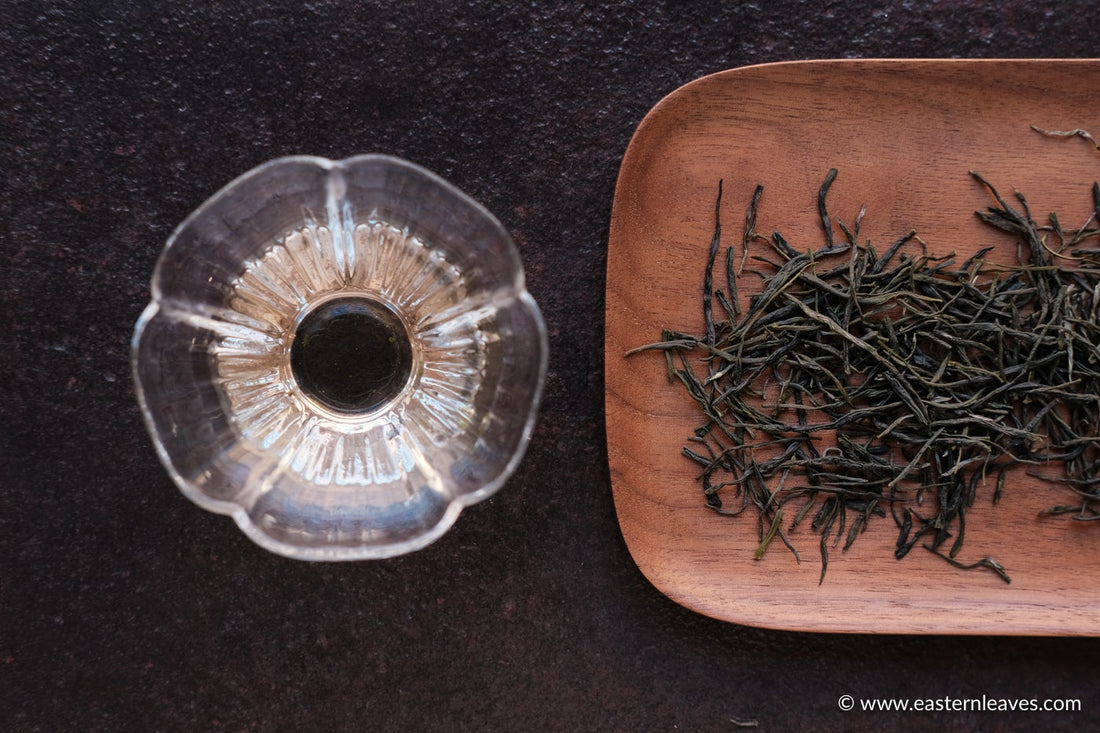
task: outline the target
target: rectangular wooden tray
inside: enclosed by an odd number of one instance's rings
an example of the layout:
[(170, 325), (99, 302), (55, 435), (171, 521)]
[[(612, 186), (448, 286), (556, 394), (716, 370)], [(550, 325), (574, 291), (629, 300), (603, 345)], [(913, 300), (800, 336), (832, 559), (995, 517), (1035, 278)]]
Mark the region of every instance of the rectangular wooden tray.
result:
[(1008, 586), (991, 573), (961, 571), (920, 549), (898, 562), (892, 554), (897, 531), (889, 518), (873, 524), (848, 552), (832, 551), (825, 581), (820, 586), (817, 536), (799, 528), (790, 536), (804, 558), (800, 564), (780, 545), (755, 562), (756, 516), (722, 517), (704, 508), (695, 466), (680, 453), (700, 419), (681, 386), (667, 382), (663, 356), (650, 352), (624, 359), (626, 350), (658, 340), (662, 327), (701, 333), (700, 295), (719, 179), (724, 179), (722, 218), (729, 242), (739, 236), (753, 188), (763, 183), (758, 230), (780, 230), (793, 244), (821, 245), (815, 197), (829, 167), (840, 170), (830, 194), (830, 210), (849, 222), (865, 203), (862, 237), (883, 246), (914, 228), (935, 254), (957, 253), (960, 261), (998, 237), (973, 214), (992, 200), (967, 171), (976, 170), (1006, 194), (1024, 191), (1037, 218), (1055, 210), (1067, 226), (1080, 226), (1092, 209), (1091, 184), (1100, 177), (1100, 154), (1083, 139), (1050, 139), (1031, 130), (1031, 124), (1051, 130), (1100, 128), (1100, 61), (941, 61), (875, 60), (783, 63), (730, 70), (694, 81), (665, 98), (642, 121), (623, 158), (611, 219), (606, 300), (606, 406), (608, 449), (615, 504), (625, 540), (639, 568), (659, 590), (686, 607), (719, 619), (759, 626), (812, 631), (964, 634), (1093, 635), (1100, 633), (1100, 524), (1037, 516), (1041, 509), (1069, 499), (1062, 490), (1010, 472), (1000, 504), (982, 494), (968, 516), (964, 560), (994, 555), (1013, 579)]

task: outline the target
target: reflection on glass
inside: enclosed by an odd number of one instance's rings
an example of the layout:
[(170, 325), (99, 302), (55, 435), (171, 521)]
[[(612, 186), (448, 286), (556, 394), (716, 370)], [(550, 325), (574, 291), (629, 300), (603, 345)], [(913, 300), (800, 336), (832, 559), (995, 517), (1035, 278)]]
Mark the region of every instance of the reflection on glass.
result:
[(153, 299), (134, 332), (134, 367), (139, 399), (162, 461), (187, 497), (213, 511), (232, 515), (251, 538), (275, 552), (306, 559), (351, 559), (389, 556), (419, 548), (444, 533), (462, 507), (494, 493), (514, 469), (529, 439), (546, 366), (546, 335), (538, 310), (525, 289), (518, 254), (504, 230), (484, 209), (433, 175), (408, 163), (383, 156), (365, 156), (338, 163), (314, 158), (283, 158), (244, 175), (203, 205), (172, 235), (153, 276)]

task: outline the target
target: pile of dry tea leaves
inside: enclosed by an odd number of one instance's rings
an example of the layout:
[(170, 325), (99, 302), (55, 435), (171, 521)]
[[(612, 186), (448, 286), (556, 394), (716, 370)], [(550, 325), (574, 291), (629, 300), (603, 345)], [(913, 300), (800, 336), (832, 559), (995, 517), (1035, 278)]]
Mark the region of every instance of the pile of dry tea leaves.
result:
[[(895, 556), (900, 559), (918, 544), (960, 568), (987, 568), (1009, 582), (1005, 569), (991, 556), (967, 564), (958, 559), (966, 534), (967, 513), (982, 487), (992, 487), (992, 502), (999, 500), (1007, 471), (1015, 466), (1072, 490), (1072, 498), (1046, 511), (1089, 521), (1100, 517), (1100, 280), (1100, 186), (1092, 186), (1096, 211), (1080, 229), (1064, 230), (1054, 213), (1044, 226), (1036, 223), (1022, 194), (1011, 204), (975, 172), (995, 204), (978, 213), (984, 222), (1019, 238), (1017, 264), (1005, 267), (986, 260), (989, 247), (958, 263), (953, 255), (934, 256), (912, 231), (881, 251), (859, 238), (862, 209), (850, 227), (830, 216), (826, 198), (837, 173), (830, 170), (817, 196), (824, 242), (815, 249), (798, 249), (777, 232), (768, 237), (757, 233), (757, 212), (763, 190), (758, 185), (749, 205), (742, 237), (722, 252), (719, 182), (713, 235), (704, 270), (702, 335), (663, 331), (661, 341), (628, 352), (664, 351), (670, 378), (679, 380), (700, 409), (701, 421), (682, 453), (697, 464), (706, 506), (720, 514), (756, 513), (759, 537), (758, 560), (776, 539), (798, 555), (788, 533), (803, 523), (818, 534), (823, 581), (831, 548), (848, 549), (873, 518), (891, 516), (898, 530)], [(763, 279), (745, 309), (740, 308), (737, 288), (753, 275)], [(715, 287), (715, 269), (724, 269), (726, 289)]]

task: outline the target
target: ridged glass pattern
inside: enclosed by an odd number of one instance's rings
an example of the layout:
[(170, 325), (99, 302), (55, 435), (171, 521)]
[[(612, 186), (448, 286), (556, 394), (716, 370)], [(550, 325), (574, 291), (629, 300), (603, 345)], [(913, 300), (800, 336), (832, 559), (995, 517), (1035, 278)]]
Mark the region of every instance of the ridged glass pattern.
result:
[[(519, 257), (506, 232), (484, 209), (433, 175), (409, 163), (384, 156), (365, 156), (338, 163), (316, 158), (281, 159), (248, 173), (221, 191), (186, 220), (169, 241), (153, 276), (153, 299), (134, 332), (134, 367), (139, 399), (160, 457), (184, 494), (206, 508), (231, 515), (253, 540), (280, 554), (307, 559), (351, 559), (389, 556), (416, 549), (436, 539), (451, 525), (462, 507), (494, 493), (515, 468), (530, 436), (546, 366), (546, 335), (538, 310), (525, 288)], [(349, 297), (378, 305), (400, 318), (411, 347), (412, 371), (381, 404), (366, 411), (338, 411), (302, 387), (290, 362), (297, 326), (321, 305)]]

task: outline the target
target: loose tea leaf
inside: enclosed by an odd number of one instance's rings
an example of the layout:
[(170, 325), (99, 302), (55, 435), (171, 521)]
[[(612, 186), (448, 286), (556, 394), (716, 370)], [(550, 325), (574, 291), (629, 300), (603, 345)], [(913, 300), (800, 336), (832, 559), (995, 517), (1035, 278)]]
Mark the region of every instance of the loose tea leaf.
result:
[[(990, 193), (995, 204), (977, 213), (988, 226), (1010, 233), (1021, 242), (1017, 264), (1005, 267), (986, 260), (988, 246), (958, 265), (953, 254), (933, 256), (914, 231), (904, 235), (879, 254), (871, 243), (859, 241), (862, 208), (850, 228), (830, 214), (827, 198), (838, 171), (832, 169), (819, 189), (817, 205), (824, 245), (800, 250), (777, 231), (768, 238), (756, 232), (763, 187), (757, 186), (747, 209), (739, 263), (733, 245), (725, 252), (726, 291), (713, 284), (722, 239), (720, 182), (703, 280), (703, 336), (663, 331), (662, 340), (630, 351), (664, 350), (671, 379), (680, 380), (704, 419), (683, 454), (699, 466), (706, 507), (719, 514), (740, 515), (751, 506), (757, 515), (759, 560), (777, 537), (799, 559), (788, 534), (804, 521), (818, 534), (823, 581), (831, 547), (847, 551), (875, 517), (891, 516), (898, 531), (895, 556), (903, 559), (917, 543), (961, 569), (985, 568), (1009, 582), (1005, 569), (993, 558), (962, 562), (967, 514), (987, 481), (996, 485), (991, 501), (1001, 501), (1006, 471), (1025, 463), (1033, 474), (1071, 489), (1077, 501), (1053, 506), (1044, 515), (1070, 514), (1079, 520), (1100, 520), (1100, 248), (1084, 245), (1100, 236), (1100, 186), (1093, 186), (1095, 210), (1080, 228), (1067, 231), (1052, 213), (1046, 226), (1037, 224), (1022, 193), (1011, 205), (978, 172), (971, 173)], [(764, 282), (743, 311), (737, 299), (749, 262)], [(715, 318), (714, 300), (726, 318)]]

